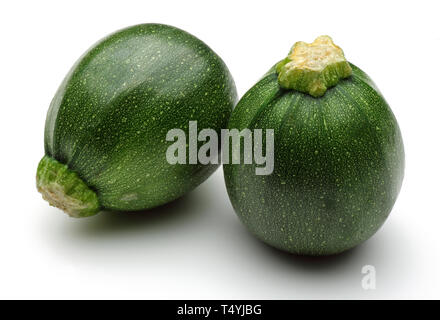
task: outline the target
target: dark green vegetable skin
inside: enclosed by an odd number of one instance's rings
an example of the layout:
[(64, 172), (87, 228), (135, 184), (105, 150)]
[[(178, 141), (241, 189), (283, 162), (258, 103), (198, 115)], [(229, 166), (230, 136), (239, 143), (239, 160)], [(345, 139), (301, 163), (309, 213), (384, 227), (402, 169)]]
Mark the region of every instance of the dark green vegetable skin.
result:
[(270, 175), (255, 175), (255, 165), (224, 165), (225, 180), (230, 199), (235, 210), (242, 221), (256, 237), (272, 246), (292, 253), (308, 255), (326, 255), (338, 253), (351, 248), (372, 236), (384, 222), (393, 207), (401, 186), (404, 170), (404, 152), (400, 130), (392, 111), (370, 78), (356, 66), (350, 64), (353, 70), (352, 76), (342, 81), (318, 98), (293, 90), (282, 89), (278, 84), (276, 71), (273, 67), (260, 81), (245, 94), (234, 110), (229, 123), (229, 128), (269, 128), (274, 129), (274, 172)]
[(197, 38), (179, 29), (170, 26), (157, 24), (145, 24), (131, 27), (117, 32), (100, 41), (81, 57), (65, 78), (52, 101), (47, 116), (45, 131), (45, 151), (48, 156), (63, 164), (78, 175), (98, 196), (100, 209), (135, 210), (155, 207), (177, 198), (197, 186), (215, 171), (218, 165), (169, 165), (166, 160), (166, 151), (171, 142), (165, 141), (168, 130), (181, 127), (188, 134), (188, 121), (197, 120), (199, 129), (212, 128), (218, 131), (226, 126), (236, 99), (236, 89), (232, 78), (225, 64), (210, 48)]

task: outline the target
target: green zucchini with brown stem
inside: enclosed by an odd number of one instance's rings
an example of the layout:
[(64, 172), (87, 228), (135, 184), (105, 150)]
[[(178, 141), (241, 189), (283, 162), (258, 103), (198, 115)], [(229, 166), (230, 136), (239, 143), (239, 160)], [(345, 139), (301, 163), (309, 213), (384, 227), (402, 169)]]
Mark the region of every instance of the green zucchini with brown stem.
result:
[(149, 209), (176, 199), (197, 186), (215, 171), (219, 164), (171, 164), (167, 162), (166, 151), (172, 142), (166, 141), (166, 133), (172, 129), (183, 129), (187, 134), (189, 121), (197, 121), (198, 129), (211, 128), (218, 133), (226, 126), (237, 97), (234, 82), (225, 64), (206, 44), (188, 33), (170, 26), (157, 24), (143, 24), (121, 30), (98, 42), (81, 57), (64, 79), (50, 105), (45, 126), (45, 154), (37, 168), (37, 188), (50, 204), (60, 208), (73, 217), (83, 217), (93, 215), (102, 209), (129, 210)]

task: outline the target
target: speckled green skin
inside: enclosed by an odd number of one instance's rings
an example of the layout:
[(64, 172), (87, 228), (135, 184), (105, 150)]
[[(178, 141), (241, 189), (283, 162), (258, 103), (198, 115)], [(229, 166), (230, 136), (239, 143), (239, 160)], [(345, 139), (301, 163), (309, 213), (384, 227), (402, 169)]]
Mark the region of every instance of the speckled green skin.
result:
[(224, 165), (225, 180), (229, 196), (235, 210), (242, 221), (258, 238), (272, 246), (292, 253), (308, 255), (326, 255), (338, 253), (351, 248), (372, 236), (384, 222), (393, 207), (401, 186), (404, 170), (404, 151), (399, 127), (390, 108), (369, 77), (352, 63), (353, 74), (326, 92), (324, 96), (317, 98), (297, 91), (281, 89), (277, 81), (277, 74), (274, 67), (253, 87), (242, 98), (233, 112), (228, 128), (273, 128), (275, 135), (275, 161), (273, 174), (265, 176), (255, 176), (255, 165)]
[(157, 24), (145, 24), (131, 27), (117, 32), (100, 41), (85, 53), (69, 72), (55, 95), (48, 111), (45, 130), (45, 152), (75, 172), (97, 193), (102, 209), (135, 210), (151, 208), (168, 202), (179, 197), (197, 186), (216, 170), (217, 165), (169, 165), (166, 160), (166, 150), (171, 143), (165, 140), (167, 131), (176, 127), (187, 131), (189, 120), (198, 120), (198, 131), (204, 128), (212, 128), (218, 131), (225, 127), (237, 98), (234, 82), (227, 68), (220, 58), (200, 40), (182, 30), (169, 26)]

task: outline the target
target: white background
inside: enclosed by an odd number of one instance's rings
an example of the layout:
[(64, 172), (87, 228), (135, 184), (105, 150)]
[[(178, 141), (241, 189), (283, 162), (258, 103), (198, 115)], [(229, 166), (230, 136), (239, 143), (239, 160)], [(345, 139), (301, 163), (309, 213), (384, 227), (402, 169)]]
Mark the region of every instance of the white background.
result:
[[(0, 298), (203, 298), (284, 299), (307, 298), (440, 298), (440, 228), (439, 191), (440, 51), (440, 9), (438, 1), (252, 1), (76, 1), (3, 1), (0, 5), (0, 91), (1, 168), (0, 273)], [(289, 255), (270, 248), (253, 238), (240, 223), (228, 201), (221, 169), (192, 193), (166, 207), (139, 214), (102, 214), (91, 218), (76, 220), (68, 217), (42, 200), (35, 187), (36, 166), (43, 154), (43, 130), (47, 108), (58, 86), (73, 63), (88, 47), (107, 34), (130, 25), (148, 22), (165, 23), (179, 27), (199, 37), (221, 56), (232, 72), (240, 97), (277, 61), (284, 57), (294, 42), (300, 40), (311, 42), (317, 35), (328, 34), (344, 49), (347, 59), (359, 66), (371, 76), (390, 104), (400, 124), (406, 151), (406, 174), (399, 198), (387, 222), (369, 241), (342, 255), (324, 258), (306, 258)], [(367, 264), (375, 266), (377, 273), (377, 290), (366, 291), (361, 288), (361, 267)]]

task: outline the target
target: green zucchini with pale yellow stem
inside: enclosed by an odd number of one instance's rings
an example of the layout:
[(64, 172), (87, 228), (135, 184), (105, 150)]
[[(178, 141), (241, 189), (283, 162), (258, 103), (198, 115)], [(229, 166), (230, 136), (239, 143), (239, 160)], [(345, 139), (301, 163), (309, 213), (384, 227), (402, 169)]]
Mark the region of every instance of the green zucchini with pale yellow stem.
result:
[(404, 149), (398, 124), (389, 106), (371, 79), (360, 69), (347, 61), (341, 49), (327, 36), (320, 36), (311, 45), (300, 41), (294, 45), (287, 58), (278, 63), (244, 95), (233, 111), (229, 124), (229, 129), (274, 129), (274, 169), (271, 175), (255, 175), (256, 164), (224, 164), (224, 174), (229, 197), (236, 212), (242, 221), (255, 236), (270, 245), (292, 253), (308, 255), (326, 255), (338, 253), (352, 248), (372, 236), (386, 220), (395, 202), (401, 187), (404, 171)]
[(197, 186), (219, 167), (215, 164), (168, 164), (166, 157), (166, 150), (172, 142), (166, 141), (166, 133), (172, 129), (182, 129), (188, 134), (188, 121), (197, 121), (198, 129), (211, 128), (218, 133), (226, 126), (237, 97), (234, 82), (225, 64), (206, 44), (188, 33), (170, 26), (157, 24), (142, 24), (118, 31), (97, 43), (82, 56), (66, 76), (53, 99), (48, 112), (45, 129), (45, 154), (37, 168), (37, 188), (51, 205), (61, 208), (72, 217), (83, 217), (93, 215), (102, 209), (129, 210), (149, 209), (176, 199)]

